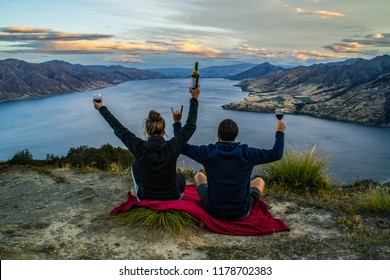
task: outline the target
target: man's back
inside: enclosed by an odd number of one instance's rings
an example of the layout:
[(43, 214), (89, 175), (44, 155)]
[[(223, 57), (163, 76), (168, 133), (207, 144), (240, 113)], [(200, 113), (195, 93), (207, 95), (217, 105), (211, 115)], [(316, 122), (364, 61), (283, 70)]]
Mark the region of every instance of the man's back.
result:
[(284, 144), (284, 132), (277, 131), (274, 149), (268, 150), (248, 147), (248, 145), (242, 145), (236, 142), (228, 141), (220, 141), (214, 144), (198, 146), (187, 144), (182, 153), (187, 156), (200, 163), (204, 166), (207, 176), (208, 196), (206, 210), (212, 215), (217, 218), (227, 220), (235, 220), (244, 216), (250, 209), (249, 195), (251, 174), (254, 166), (259, 164), (266, 163), (278, 160), (282, 157)]

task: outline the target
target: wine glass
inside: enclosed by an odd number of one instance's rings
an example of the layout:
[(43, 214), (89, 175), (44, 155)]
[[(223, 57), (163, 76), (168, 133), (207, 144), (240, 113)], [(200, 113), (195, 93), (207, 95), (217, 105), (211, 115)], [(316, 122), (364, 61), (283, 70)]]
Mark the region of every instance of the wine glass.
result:
[(280, 120), (283, 118), (284, 113), (283, 109), (276, 109), (275, 112), (276, 117), (279, 121)]
[(102, 95), (99, 93), (95, 93), (97, 94), (93, 94), (93, 99), (96, 103), (100, 103), (102, 99)]

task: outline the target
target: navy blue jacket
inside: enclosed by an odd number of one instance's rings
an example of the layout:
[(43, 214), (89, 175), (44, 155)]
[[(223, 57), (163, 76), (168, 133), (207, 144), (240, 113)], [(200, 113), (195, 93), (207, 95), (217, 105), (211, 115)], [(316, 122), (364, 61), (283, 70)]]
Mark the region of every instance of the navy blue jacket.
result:
[[(274, 147), (270, 150), (249, 147), (248, 145), (235, 142), (226, 142), (220, 141), (215, 144), (203, 145), (199, 146), (187, 144), (182, 153), (192, 159), (198, 162), (204, 166), (207, 175), (208, 187), (208, 203), (205, 208), (213, 216), (219, 219), (228, 220), (233, 220), (238, 219), (246, 214), (250, 209), (249, 195), (250, 185), (250, 179), (254, 165), (273, 162), (282, 158), (284, 147), (284, 132), (276, 131)], [(175, 132), (179, 131), (181, 124), (175, 122), (174, 127)]]
[(177, 182), (176, 163), (177, 159), (188, 141), (195, 131), (197, 118), (198, 102), (197, 98), (191, 98), (190, 103), (190, 107), (186, 123), (170, 140), (165, 140), (161, 135), (152, 136), (146, 141), (138, 137), (122, 125), (111, 113), (105, 106), (101, 107), (99, 112), (113, 129), (116, 136), (123, 142), (133, 155), (138, 162), (141, 172), (141, 176), (140, 181), (142, 193), (138, 193), (139, 199), (162, 200), (171, 200), (178, 199), (180, 195), (180, 190)]

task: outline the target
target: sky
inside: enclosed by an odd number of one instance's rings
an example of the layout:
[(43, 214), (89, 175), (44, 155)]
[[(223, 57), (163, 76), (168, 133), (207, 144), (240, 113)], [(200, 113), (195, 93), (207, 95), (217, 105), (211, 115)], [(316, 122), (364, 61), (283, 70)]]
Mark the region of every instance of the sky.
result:
[(201, 67), (237, 64), (246, 62), (259, 64), (264, 62), (284, 66), (307, 65), (345, 60), (351, 58), (361, 58), (370, 59), (376, 56), (390, 53), (390, 0), (188, 0), (70, 0), (64, 1), (42, 0), (0, 0), (0, 60), (14, 58), (36, 63), (57, 59), (87, 65), (120, 65), (142, 69), (179, 67), (188, 68), (193, 66), (194, 61), (199, 61)]

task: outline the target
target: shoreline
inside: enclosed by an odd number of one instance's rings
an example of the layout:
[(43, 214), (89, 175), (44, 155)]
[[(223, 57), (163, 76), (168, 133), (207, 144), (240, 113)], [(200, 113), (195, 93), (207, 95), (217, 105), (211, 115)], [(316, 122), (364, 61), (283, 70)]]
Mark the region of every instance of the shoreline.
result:
[[(313, 114), (298, 112), (293, 112), (291, 113), (285, 113), (285, 115), (306, 116), (312, 117), (324, 120), (341, 122), (355, 125), (359, 125), (368, 127), (385, 128), (390, 128), (390, 122), (388, 125), (384, 125), (368, 124), (356, 122), (345, 120), (330, 118), (331, 117), (318, 116)], [(243, 109), (227, 108), (223, 107), (232, 103), (228, 103), (220, 106), (224, 109), (223, 110), (239, 111), (243, 112), (262, 113), (270, 113), (274, 114), (274, 110), (266, 110), (262, 111), (256, 110), (247, 110)], [(243, 101), (236, 101), (239, 102), (245, 102)]]
[(64, 95), (71, 94), (81, 93), (91, 91), (103, 89), (113, 87), (122, 83), (118, 83), (114, 84), (100, 87), (93, 87), (83, 90), (67, 92), (54, 93), (49, 95), (43, 95), (29, 96), (25, 96), (25, 95), (19, 98), (14, 99), (4, 100), (0, 99), (0, 104), (4, 103), (13, 102), (23, 101), (27, 100), (31, 100), (47, 98)]

